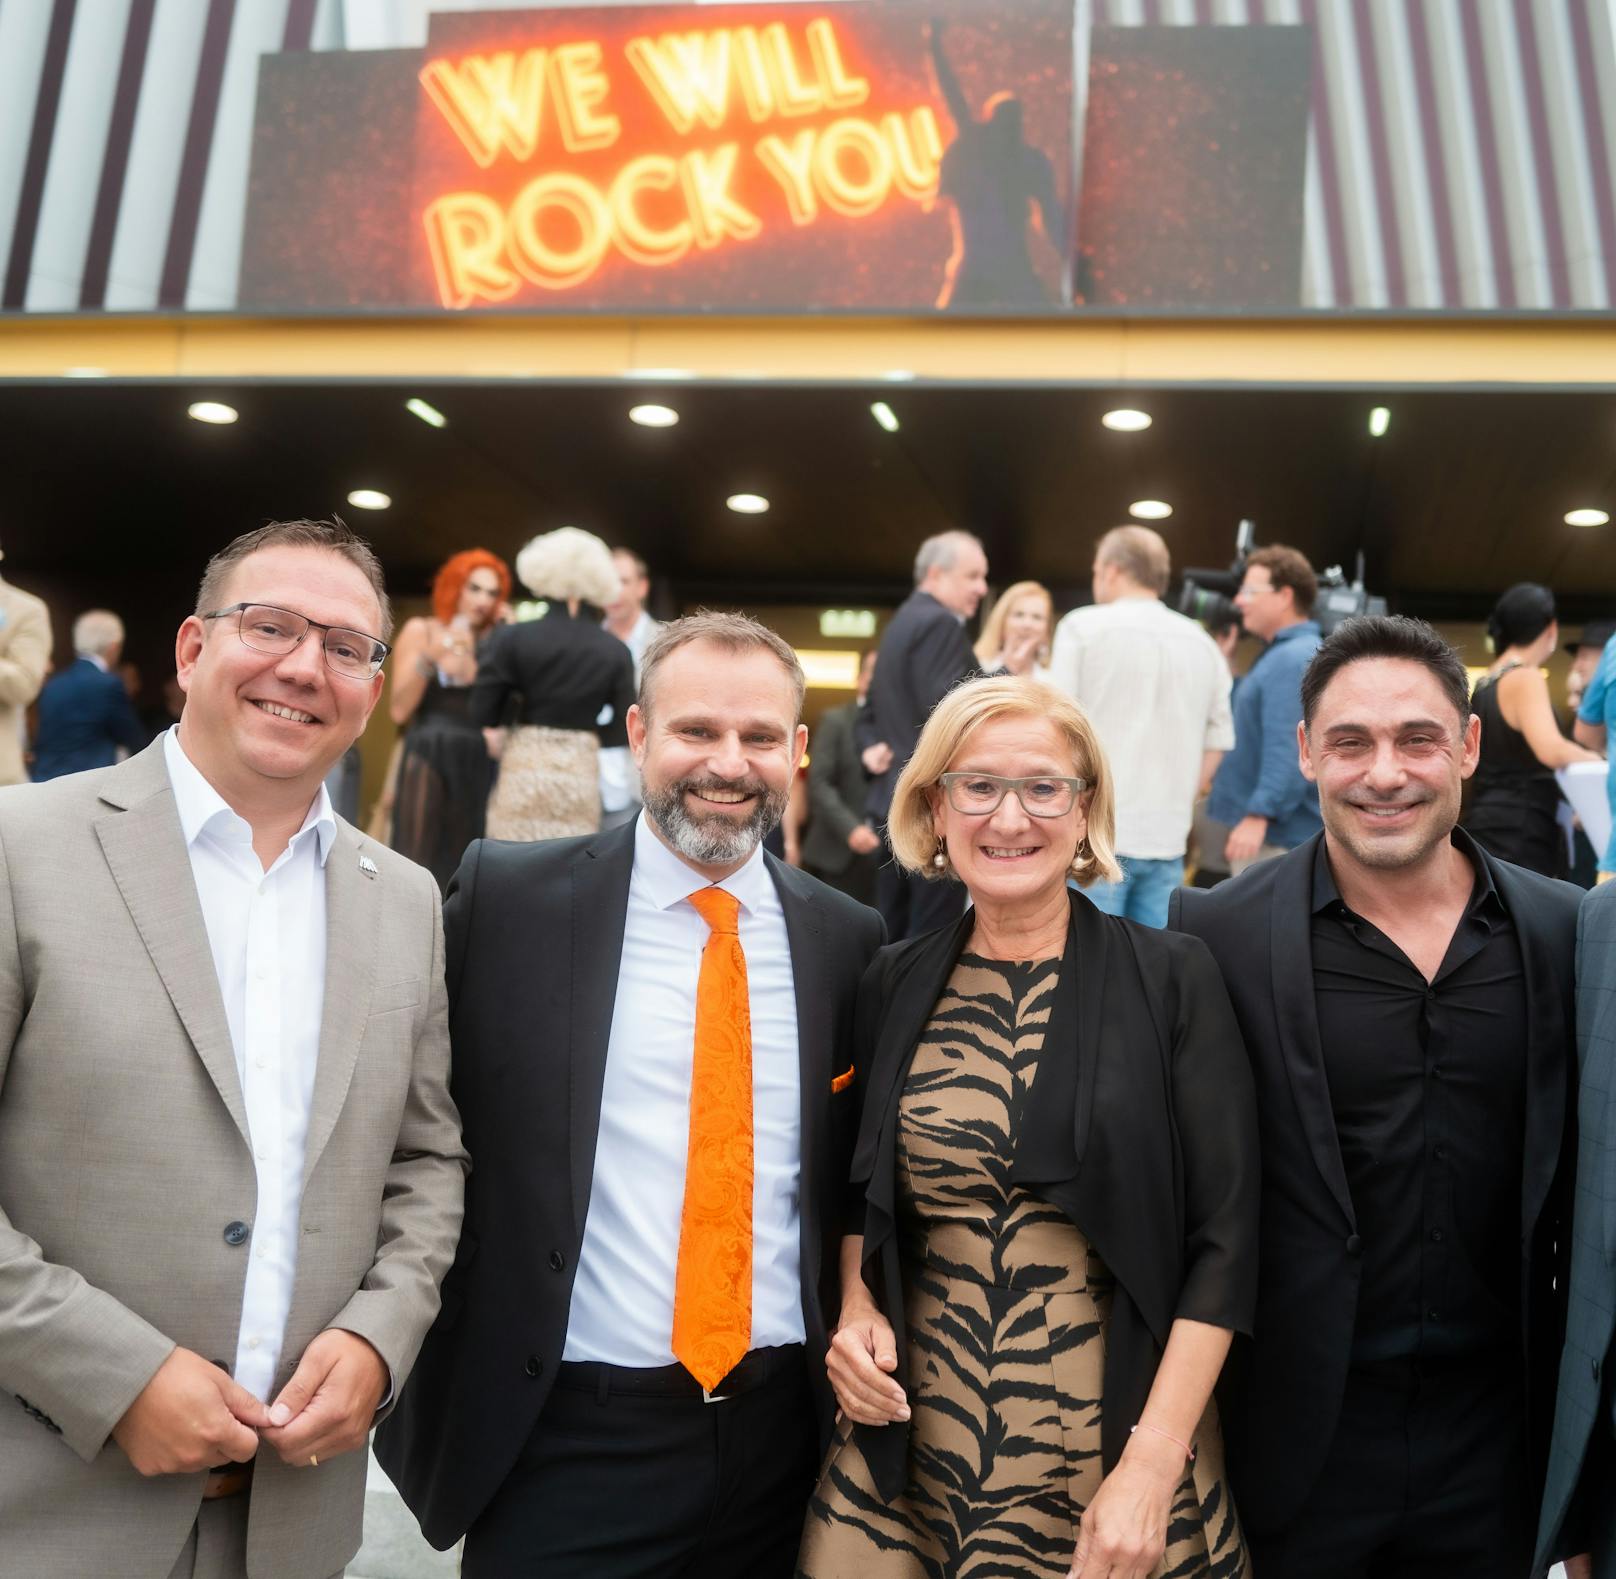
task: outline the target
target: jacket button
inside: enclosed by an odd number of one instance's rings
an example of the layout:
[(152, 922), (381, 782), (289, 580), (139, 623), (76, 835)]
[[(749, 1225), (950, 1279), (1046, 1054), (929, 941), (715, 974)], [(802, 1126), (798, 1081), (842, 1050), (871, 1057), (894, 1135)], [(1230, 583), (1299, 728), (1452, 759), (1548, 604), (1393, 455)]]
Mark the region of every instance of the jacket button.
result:
[(1362, 1240), (1360, 1235), (1354, 1233), (1348, 1237), (1345, 1243), (1345, 1248), (1350, 1255), (1357, 1256), (1361, 1254), (1362, 1248)]
[(553, 1272), (560, 1273), (566, 1265), (565, 1255), (558, 1249), (553, 1249), (549, 1256), (549, 1266)]
[(542, 1375), (544, 1367), (543, 1361), (538, 1355), (531, 1355), (526, 1359), (525, 1369), (528, 1376), (536, 1378)]
[(244, 1222), (238, 1220), (228, 1223), (223, 1232), (223, 1236), (226, 1243), (234, 1247), (244, 1244), (248, 1239), (250, 1232), (249, 1226)]

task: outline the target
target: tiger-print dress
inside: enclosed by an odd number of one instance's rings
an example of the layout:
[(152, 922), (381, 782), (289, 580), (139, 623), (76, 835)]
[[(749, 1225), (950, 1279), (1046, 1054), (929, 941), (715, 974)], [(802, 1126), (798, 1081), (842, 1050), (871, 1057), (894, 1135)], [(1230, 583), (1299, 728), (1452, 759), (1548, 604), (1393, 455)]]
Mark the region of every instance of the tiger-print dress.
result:
[[(879, 1498), (847, 1421), (840, 1423), (809, 1511), (798, 1567), (800, 1579), (986, 1579), (990, 1576), (1065, 1576), (1074, 1553), (1078, 1520), (1101, 1481), (1101, 1394), (1105, 1336), (1113, 1279), (1076, 1227), (1060, 1212), (1009, 1183), (1010, 1164), (1043, 1041), (1060, 961), (1009, 963), (962, 955), (919, 1043), (899, 1106), (898, 1173), (912, 1411), (908, 1485), (890, 1506)], [(1210, 1404), (1197, 1435), (1198, 1454), (1175, 1495), (1159, 1579), (1249, 1579), (1250, 1563), (1226, 1483), (1215, 1406)]]

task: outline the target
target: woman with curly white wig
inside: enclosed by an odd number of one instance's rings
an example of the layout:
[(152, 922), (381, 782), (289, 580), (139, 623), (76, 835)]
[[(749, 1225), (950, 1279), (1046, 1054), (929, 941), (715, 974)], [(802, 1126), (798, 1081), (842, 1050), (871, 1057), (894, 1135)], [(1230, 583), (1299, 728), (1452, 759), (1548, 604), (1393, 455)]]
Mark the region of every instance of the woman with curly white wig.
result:
[(498, 780), (488, 805), (487, 832), (491, 838), (528, 841), (587, 834), (600, 828), (598, 757), (600, 747), (626, 745), (624, 721), (634, 698), (633, 664), (628, 647), (601, 627), (602, 609), (618, 596), (619, 578), (607, 546), (595, 535), (569, 526), (533, 538), (515, 558), (516, 575), (534, 596), (549, 603), (543, 616), (498, 631), (482, 658), (471, 697), (472, 719), (486, 728), (514, 722), (503, 749)]

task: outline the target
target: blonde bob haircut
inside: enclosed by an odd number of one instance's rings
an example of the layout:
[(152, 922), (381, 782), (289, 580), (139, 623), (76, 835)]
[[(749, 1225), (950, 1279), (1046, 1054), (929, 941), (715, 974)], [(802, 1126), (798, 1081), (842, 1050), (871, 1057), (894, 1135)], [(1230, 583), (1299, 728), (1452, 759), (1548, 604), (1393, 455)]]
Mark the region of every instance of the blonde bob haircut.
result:
[(1123, 876), (1114, 852), (1115, 809), (1113, 783), (1103, 749), (1088, 715), (1065, 694), (1042, 682), (1023, 677), (995, 676), (964, 682), (946, 695), (933, 711), (895, 788), (887, 833), (898, 863), (908, 871), (931, 879), (946, 875), (932, 864), (938, 846), (928, 791), (936, 789), (943, 774), (981, 726), (1004, 719), (1027, 718), (1048, 720), (1064, 738), (1072, 756), (1072, 776), (1086, 778), (1087, 834), (1071, 867), (1072, 876), (1083, 888), (1097, 881), (1116, 882)]
[(1048, 664), (1055, 622), (1053, 599), (1048, 589), (1035, 580), (1019, 581), (1006, 588), (993, 605), (983, 625), (980, 636), (973, 650), (983, 664), (995, 664), (1004, 652), (1006, 624), (1015, 604), (1026, 598), (1035, 597), (1043, 602), (1046, 619), (1046, 636), (1038, 651), (1037, 662)]

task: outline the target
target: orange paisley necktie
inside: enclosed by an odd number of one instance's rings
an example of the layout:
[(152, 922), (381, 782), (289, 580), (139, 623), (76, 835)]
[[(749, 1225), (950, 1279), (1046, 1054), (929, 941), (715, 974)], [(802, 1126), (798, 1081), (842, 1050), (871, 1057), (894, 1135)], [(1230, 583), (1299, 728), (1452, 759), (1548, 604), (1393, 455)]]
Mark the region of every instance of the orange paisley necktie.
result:
[(672, 1352), (705, 1389), (712, 1391), (751, 1347), (754, 1141), (750, 1011), (745, 959), (738, 934), (738, 900), (720, 887), (707, 887), (688, 897), (712, 931), (702, 955), (697, 992), (687, 1168), (676, 1279)]

